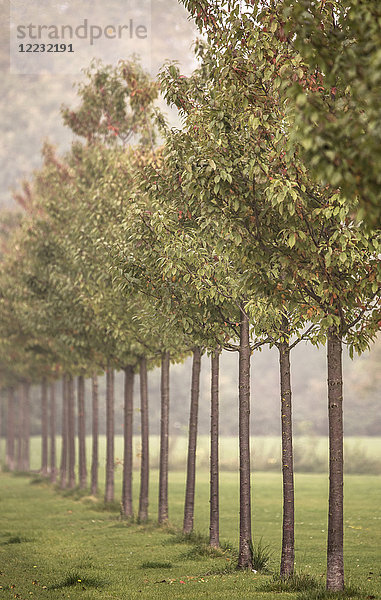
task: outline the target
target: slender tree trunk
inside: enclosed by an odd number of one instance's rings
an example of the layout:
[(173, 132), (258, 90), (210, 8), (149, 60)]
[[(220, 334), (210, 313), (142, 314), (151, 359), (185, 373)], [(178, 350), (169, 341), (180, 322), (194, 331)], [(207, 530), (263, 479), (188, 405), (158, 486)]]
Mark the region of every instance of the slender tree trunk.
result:
[(251, 495), (250, 472), (250, 356), (249, 333), (249, 321), (247, 315), (241, 310), (240, 340), (239, 361), (239, 449), (240, 471), (240, 532), (238, 566), (239, 569), (252, 568), (253, 564), (252, 547), (251, 518)]
[(98, 379), (95, 374), (92, 378), (92, 454), (91, 477), (91, 491), (92, 495), (96, 495), (98, 492), (98, 461), (99, 463), (98, 454), (98, 417), (99, 419), (98, 410)]
[(30, 402), (29, 395), (30, 387), (28, 383), (24, 383), (22, 387), (23, 403), (22, 435), (23, 442), (22, 449), (22, 471), (29, 472), (30, 468)]
[(140, 358), (140, 387), (141, 409), (141, 469), (140, 486), (139, 509), (138, 517), (140, 522), (145, 522), (148, 518), (148, 503), (149, 481), (149, 430), (148, 407), (148, 395), (147, 372), (147, 365), (145, 357)]
[(56, 397), (55, 393), (56, 387), (55, 381), (50, 384), (50, 479), (53, 484), (56, 480), (57, 473), (56, 458)]
[(219, 351), (215, 351), (211, 357), (211, 423), (210, 438), (211, 442), (210, 463), (210, 514), (209, 543), (211, 547), (219, 548)]
[(77, 391), (78, 405), (78, 437), (79, 459), (79, 485), (80, 489), (85, 489), (87, 486), (87, 477), (86, 454), (86, 448), (85, 403), (85, 383), (83, 375), (78, 376), (78, 387)]
[(45, 478), (48, 474), (48, 414), (47, 391), (47, 383), (45, 378), (44, 378), (41, 385), (41, 434), (42, 438), (41, 467), (41, 473)]
[(193, 351), (192, 377), (191, 388), (191, 398), (189, 427), (187, 466), (186, 487), (184, 512), (183, 533), (188, 534), (193, 530), (194, 512), (195, 480), (196, 457), (197, 437), (198, 415), (199, 393), (201, 362), (201, 349), (197, 346)]
[(334, 591), (344, 590), (343, 532), (343, 386), (342, 363), (342, 344), (340, 336), (335, 329), (331, 328), (328, 333), (327, 346), (328, 388), (329, 441), (329, 501), (328, 524), (327, 565), (327, 590)]
[(283, 496), (283, 518), (282, 547), (280, 571), (281, 577), (287, 577), (292, 575), (294, 571), (294, 487), (293, 464), (292, 410), (292, 401), (290, 371), (290, 351), (288, 341), (280, 343), (279, 350), (280, 372), (281, 402), (282, 451)]
[(133, 397), (134, 375), (134, 370), (132, 366), (127, 366), (124, 371), (125, 372), (124, 389), (124, 450), (123, 473), (122, 496), (122, 505), (123, 515), (129, 518), (133, 516), (132, 484), (133, 466)]
[(3, 419), (3, 398), (2, 391), (0, 388), (0, 470), (2, 470), (3, 464), (3, 433), (2, 429)]
[(61, 450), (60, 473), (60, 486), (62, 489), (66, 488), (68, 479), (68, 379), (67, 375), (64, 375), (62, 381), (62, 437)]
[(106, 371), (106, 471), (105, 494), (105, 502), (110, 502), (114, 501), (114, 370), (109, 367)]
[(24, 413), (23, 408), (23, 398), (22, 385), (19, 385), (17, 389), (17, 402), (16, 406), (17, 414), (17, 424), (16, 428), (17, 434), (17, 471), (22, 472), (22, 456), (23, 434), (23, 417)]
[(6, 465), (9, 470), (13, 472), (15, 465), (14, 459), (15, 445), (15, 418), (14, 412), (15, 408), (14, 403), (14, 389), (10, 389), (8, 394), (7, 411), (7, 426), (6, 449)]
[(76, 484), (75, 475), (75, 413), (74, 388), (74, 384), (73, 377), (69, 374), (68, 381), (68, 450), (68, 486), (70, 489), (74, 488)]
[(160, 432), (160, 453), (159, 476), (159, 489), (158, 512), (158, 523), (164, 523), (168, 521), (168, 462), (169, 440), (169, 412), (170, 392), (169, 390), (170, 356), (168, 351), (162, 355), (161, 362), (161, 409)]

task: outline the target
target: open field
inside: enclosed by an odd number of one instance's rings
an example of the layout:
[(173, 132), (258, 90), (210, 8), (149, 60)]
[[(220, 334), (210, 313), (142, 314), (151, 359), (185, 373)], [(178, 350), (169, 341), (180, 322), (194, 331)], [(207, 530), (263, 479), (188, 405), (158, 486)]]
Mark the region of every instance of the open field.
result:
[[(278, 567), (281, 527), (281, 479), (278, 473), (253, 473), (253, 531), (256, 544), (260, 539), (272, 550), (268, 574), (240, 573), (228, 570), (234, 555), (229, 551), (218, 557), (200, 557), (198, 547), (176, 542), (175, 536), (166, 530), (155, 528), (157, 501), (157, 470), (151, 473), (150, 515), (153, 522), (145, 527), (135, 524), (129, 525), (119, 520), (117, 506), (114, 512), (102, 510), (102, 503), (90, 498), (76, 500), (74, 496), (63, 496), (45, 483), (31, 485), (29, 478), (2, 473), (0, 477), (1, 534), (0, 545), (1, 579), (0, 598), (28, 598), (135, 599), (224, 598), (276, 600), (281, 594), (263, 589)], [(359, 598), (381, 598), (380, 546), (381, 522), (380, 501), (381, 477), (347, 475), (345, 482), (345, 556), (346, 582), (360, 590)], [(327, 477), (320, 474), (297, 474), (296, 481), (296, 565), (298, 571), (311, 574), (319, 581), (324, 581), (326, 535)], [(224, 471), (221, 475), (221, 538), (237, 545), (238, 523), (238, 474)], [(202, 535), (208, 532), (208, 473), (202, 469), (197, 476), (195, 527)], [(183, 473), (172, 472), (169, 479), (170, 521), (175, 528), (181, 526), (185, 478)], [(281, 593), (282, 599), (312, 598), (310, 589), (304, 597), (298, 593)], [(116, 479), (116, 498), (120, 498), (120, 474)], [(138, 493), (138, 474), (135, 474), (135, 507)]]
[[(381, 474), (381, 437), (347, 437), (344, 442), (345, 454), (345, 468), (347, 473), (356, 474)], [(295, 436), (295, 470), (301, 472), (327, 473), (328, 463), (328, 438), (320, 436)], [(257, 436), (252, 438), (251, 444), (252, 450), (252, 466), (254, 470), (280, 472), (281, 445), (280, 438), (275, 436)], [(237, 472), (238, 467), (238, 438), (221, 436), (220, 441), (220, 464), (221, 470)], [(186, 463), (187, 441), (186, 436), (170, 436), (169, 461), (171, 470), (184, 470)], [(208, 469), (209, 461), (209, 437), (201, 434), (198, 438), (197, 460), (199, 469)], [(31, 467), (34, 471), (40, 468), (41, 443), (39, 437), (31, 437)], [(150, 463), (153, 468), (158, 467), (159, 443), (159, 436), (150, 435)], [(123, 436), (115, 436), (115, 455), (117, 464), (123, 456)], [(105, 437), (101, 435), (99, 439), (100, 465), (101, 473), (105, 463)], [(134, 437), (135, 468), (139, 468), (140, 444), (140, 437)], [(91, 450), (91, 436), (87, 440), (87, 452), (89, 458)], [(57, 440), (58, 457), (60, 448), (60, 436)], [(116, 468), (116, 477), (120, 476), (121, 468)], [(3, 456), (5, 446), (3, 441)]]

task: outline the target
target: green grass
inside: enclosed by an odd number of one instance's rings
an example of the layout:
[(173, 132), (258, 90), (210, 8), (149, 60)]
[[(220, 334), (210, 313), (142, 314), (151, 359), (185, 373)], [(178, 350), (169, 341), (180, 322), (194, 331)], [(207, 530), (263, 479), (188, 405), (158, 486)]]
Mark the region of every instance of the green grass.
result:
[[(92, 498), (60, 494), (44, 481), (30, 486), (30, 479), (2, 473), (0, 479), (0, 598), (31, 598), (55, 600), (63, 598), (133, 600), (139, 598), (154, 600), (204, 599), (223, 600), (230, 598), (241, 600), (266, 599), (319, 600), (324, 597), (326, 530), (327, 477), (319, 474), (299, 474), (296, 478), (296, 566), (299, 578), (282, 587), (274, 577), (278, 569), (281, 528), (281, 480), (278, 473), (253, 473), (253, 529), (255, 546), (262, 539), (262, 547), (267, 547), (271, 554), (267, 567), (268, 573), (241, 573), (234, 570), (235, 548), (238, 544), (238, 475), (227, 471), (221, 474), (221, 538), (230, 541), (217, 553), (204, 552), (205, 537), (208, 533), (208, 475), (205, 470), (197, 474), (195, 525), (197, 534), (186, 540), (176, 533), (181, 525), (184, 493), (184, 474), (176, 471), (170, 474), (170, 513), (171, 527), (158, 528), (155, 524), (157, 505), (157, 471), (152, 471), (150, 482), (151, 495), (150, 506), (151, 521), (147, 526), (120, 521), (117, 512), (101, 511)], [(380, 506), (380, 476), (349, 476), (345, 483), (345, 565), (348, 590), (346, 597), (363, 598), (381, 598), (380, 546), (381, 521)], [(116, 472), (116, 497), (121, 496), (120, 473)], [(136, 472), (134, 484), (135, 506), (138, 494), (138, 476)]]
[[(345, 462), (347, 473), (356, 474), (381, 474), (381, 437), (347, 437), (345, 441)], [(328, 438), (320, 436), (295, 436), (295, 466), (297, 472), (326, 473), (328, 464)], [(280, 472), (281, 446), (280, 438), (275, 436), (256, 436), (251, 439), (252, 455), (252, 463), (254, 471), (269, 471)], [(238, 438), (222, 436), (220, 440), (220, 462), (221, 470), (237, 472), (238, 464)], [(169, 461), (171, 470), (184, 471), (186, 464), (187, 436), (171, 436), (170, 443)], [(209, 436), (201, 435), (198, 439), (198, 449), (197, 454), (198, 468), (207, 469), (209, 462)], [(40, 460), (41, 442), (39, 437), (31, 437), (31, 468), (37, 470), (40, 466)], [(158, 467), (159, 447), (159, 436), (150, 436), (151, 467)], [(115, 450), (116, 464), (121, 465), (123, 454), (123, 436), (115, 436)], [(134, 467), (139, 469), (140, 443), (139, 437), (134, 437)], [(100, 464), (102, 469), (105, 462), (105, 437), (100, 435)], [(91, 436), (87, 440), (88, 457), (91, 451)], [(2, 440), (3, 456), (6, 442)], [(57, 450), (60, 446), (60, 439), (57, 437)]]

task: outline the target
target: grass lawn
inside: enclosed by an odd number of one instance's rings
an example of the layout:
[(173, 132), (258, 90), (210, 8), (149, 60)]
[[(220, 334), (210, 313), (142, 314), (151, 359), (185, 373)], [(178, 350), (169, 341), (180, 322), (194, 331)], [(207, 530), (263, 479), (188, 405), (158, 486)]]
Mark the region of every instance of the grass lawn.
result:
[[(180, 542), (173, 532), (155, 527), (157, 500), (157, 471), (151, 471), (151, 523), (145, 526), (119, 521), (117, 511), (102, 511), (102, 505), (89, 498), (76, 499), (72, 496), (63, 496), (45, 483), (31, 484), (29, 478), (0, 473), (0, 598), (95, 599), (201, 599), (205, 598), (250, 600), (254, 598), (273, 600), (280, 597), (305, 600), (320, 597), (308, 589), (305, 593), (272, 591), (268, 586), (278, 567), (281, 529), (281, 480), (278, 473), (253, 473), (253, 530), (256, 543), (261, 538), (272, 550), (268, 574), (239, 573), (229, 569), (233, 555), (229, 550), (217, 557), (201, 556), (202, 546)], [(348, 475), (345, 482), (345, 553), (346, 583), (359, 591), (359, 599), (381, 598), (380, 538), (381, 528), (381, 477)], [(320, 474), (299, 474), (296, 478), (296, 566), (298, 571), (310, 574), (324, 583), (325, 566), (327, 491), (327, 477)], [(237, 546), (238, 526), (238, 475), (224, 471), (221, 475), (221, 538)], [(208, 532), (208, 472), (202, 471), (197, 474), (195, 529), (203, 534)], [(184, 473), (176, 472), (170, 474), (170, 519), (174, 529), (181, 526), (184, 490)], [(120, 476), (118, 472), (115, 497), (120, 497)], [(134, 476), (136, 501), (138, 492), (138, 473)]]
[[(344, 444), (345, 467), (350, 474), (381, 474), (381, 437), (346, 437)], [(296, 471), (316, 473), (321, 472), (326, 473), (328, 468), (328, 438), (323, 436), (294, 436), (294, 444), (296, 457), (295, 464)], [(280, 472), (281, 448), (281, 441), (279, 436), (253, 436), (251, 440), (252, 456), (252, 463), (254, 470)], [(219, 444), (220, 450), (220, 470), (238, 472), (238, 438), (227, 436), (220, 436)], [(171, 470), (185, 471), (186, 466), (187, 444), (187, 436), (170, 436), (169, 461)], [(209, 435), (198, 435), (197, 462), (198, 469), (208, 470), (210, 446)], [(37, 470), (41, 465), (41, 440), (39, 436), (32, 436), (31, 441), (31, 468)], [(158, 467), (159, 455), (159, 436), (150, 435), (150, 461), (151, 467)], [(105, 464), (106, 448), (105, 436), (101, 435), (99, 439), (99, 460), (101, 472)], [(140, 465), (140, 436), (134, 436), (134, 465), (137, 470)], [(115, 452), (116, 462), (123, 458), (123, 438), (120, 434), (115, 439)], [(87, 436), (87, 457), (91, 455), (91, 436)], [(1, 457), (5, 452), (5, 440), (1, 440)], [(57, 456), (60, 452), (60, 436), (57, 436)]]

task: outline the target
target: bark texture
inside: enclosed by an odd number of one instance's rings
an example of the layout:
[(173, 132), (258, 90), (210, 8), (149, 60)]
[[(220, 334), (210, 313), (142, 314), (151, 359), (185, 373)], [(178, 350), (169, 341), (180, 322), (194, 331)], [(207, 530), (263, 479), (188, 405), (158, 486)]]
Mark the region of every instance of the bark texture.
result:
[(251, 520), (251, 493), (250, 470), (250, 356), (249, 333), (249, 321), (247, 315), (241, 310), (240, 340), (239, 361), (239, 434), (240, 488), (240, 527), (239, 546), (238, 569), (252, 568), (252, 543)]
[(194, 514), (195, 478), (196, 456), (198, 417), (199, 393), (201, 364), (201, 349), (197, 347), (193, 351), (192, 378), (191, 385), (191, 399), (189, 425), (188, 449), (187, 464), (186, 487), (184, 512), (183, 533), (188, 534), (193, 530)]
[(293, 574), (294, 570), (294, 488), (293, 461), (292, 413), (292, 402), (290, 368), (290, 352), (288, 342), (282, 342), (279, 347), (280, 375), (281, 399), (281, 418), (282, 440), (282, 464), (283, 486), (283, 513), (282, 536), (282, 547), (280, 571), (281, 577), (287, 577)]
[(98, 464), (99, 460), (98, 455), (98, 432), (99, 428), (98, 421), (99, 416), (98, 413), (99, 412), (98, 405), (98, 379), (95, 374), (92, 378), (92, 452), (91, 475), (91, 491), (92, 495), (96, 495), (98, 492)]
[[(3, 463), (3, 446), (2, 442), (3, 436), (2, 431), (3, 433), (3, 397), (1, 391), (0, 392), (0, 471)], [(4, 457), (4, 465), (5, 463), (5, 455)]]
[(56, 392), (56, 386), (54, 381), (50, 385), (50, 417), (49, 421), (50, 429), (50, 461), (49, 459), (50, 467), (50, 480), (55, 483), (57, 474), (56, 457)]
[(148, 395), (147, 372), (147, 366), (145, 357), (140, 358), (140, 388), (141, 410), (141, 463), (140, 486), (139, 507), (138, 518), (141, 523), (148, 519), (148, 503), (149, 481), (149, 431), (148, 408)]
[(168, 461), (169, 439), (169, 407), (170, 397), (169, 384), (170, 362), (170, 354), (167, 352), (162, 355), (161, 364), (161, 409), (160, 432), (160, 448), (159, 471), (159, 488), (158, 511), (158, 522), (163, 523), (168, 521)]
[(133, 516), (132, 482), (133, 468), (133, 397), (134, 375), (134, 370), (132, 366), (127, 366), (124, 370), (125, 375), (124, 386), (124, 449), (123, 472), (122, 495), (122, 505), (123, 515), (129, 518)]
[(20, 384), (17, 389), (17, 394), (16, 409), (17, 413), (16, 426), (17, 440), (16, 461), (16, 465), (17, 471), (22, 471), (22, 457), (23, 435), (23, 398), (22, 387)]
[(23, 405), (22, 435), (23, 439), (22, 456), (22, 471), (27, 472), (30, 470), (30, 400), (29, 396), (30, 386), (27, 382), (22, 385)]
[(78, 378), (77, 396), (78, 402), (78, 441), (79, 463), (79, 485), (80, 489), (85, 489), (87, 485), (87, 476), (86, 453), (86, 447), (85, 414), (85, 382), (82, 374)]
[(211, 424), (210, 437), (211, 441), (210, 464), (210, 515), (209, 542), (210, 546), (219, 548), (219, 352), (215, 351), (211, 358)]
[(7, 421), (6, 444), (6, 465), (9, 470), (13, 471), (15, 467), (15, 413), (14, 392), (13, 388), (8, 391), (7, 406)]
[(74, 387), (73, 377), (69, 375), (67, 383), (68, 409), (68, 486), (70, 489), (75, 487), (76, 483), (75, 476), (75, 412)]
[(64, 489), (67, 485), (68, 477), (68, 412), (68, 384), (67, 377), (65, 374), (62, 381), (62, 438), (61, 449), (60, 472), (60, 487)]
[(105, 494), (105, 502), (110, 502), (114, 501), (114, 369), (108, 368), (106, 372), (106, 471)]
[(344, 590), (343, 532), (343, 387), (342, 364), (342, 343), (338, 334), (334, 329), (330, 329), (328, 334), (327, 345), (328, 389), (329, 442), (329, 502), (328, 525), (327, 562), (327, 590), (334, 591)]
[(42, 443), (41, 466), (41, 473), (44, 477), (48, 475), (48, 410), (47, 387), (47, 383), (45, 378), (41, 385), (41, 433), (42, 437), (41, 441)]

